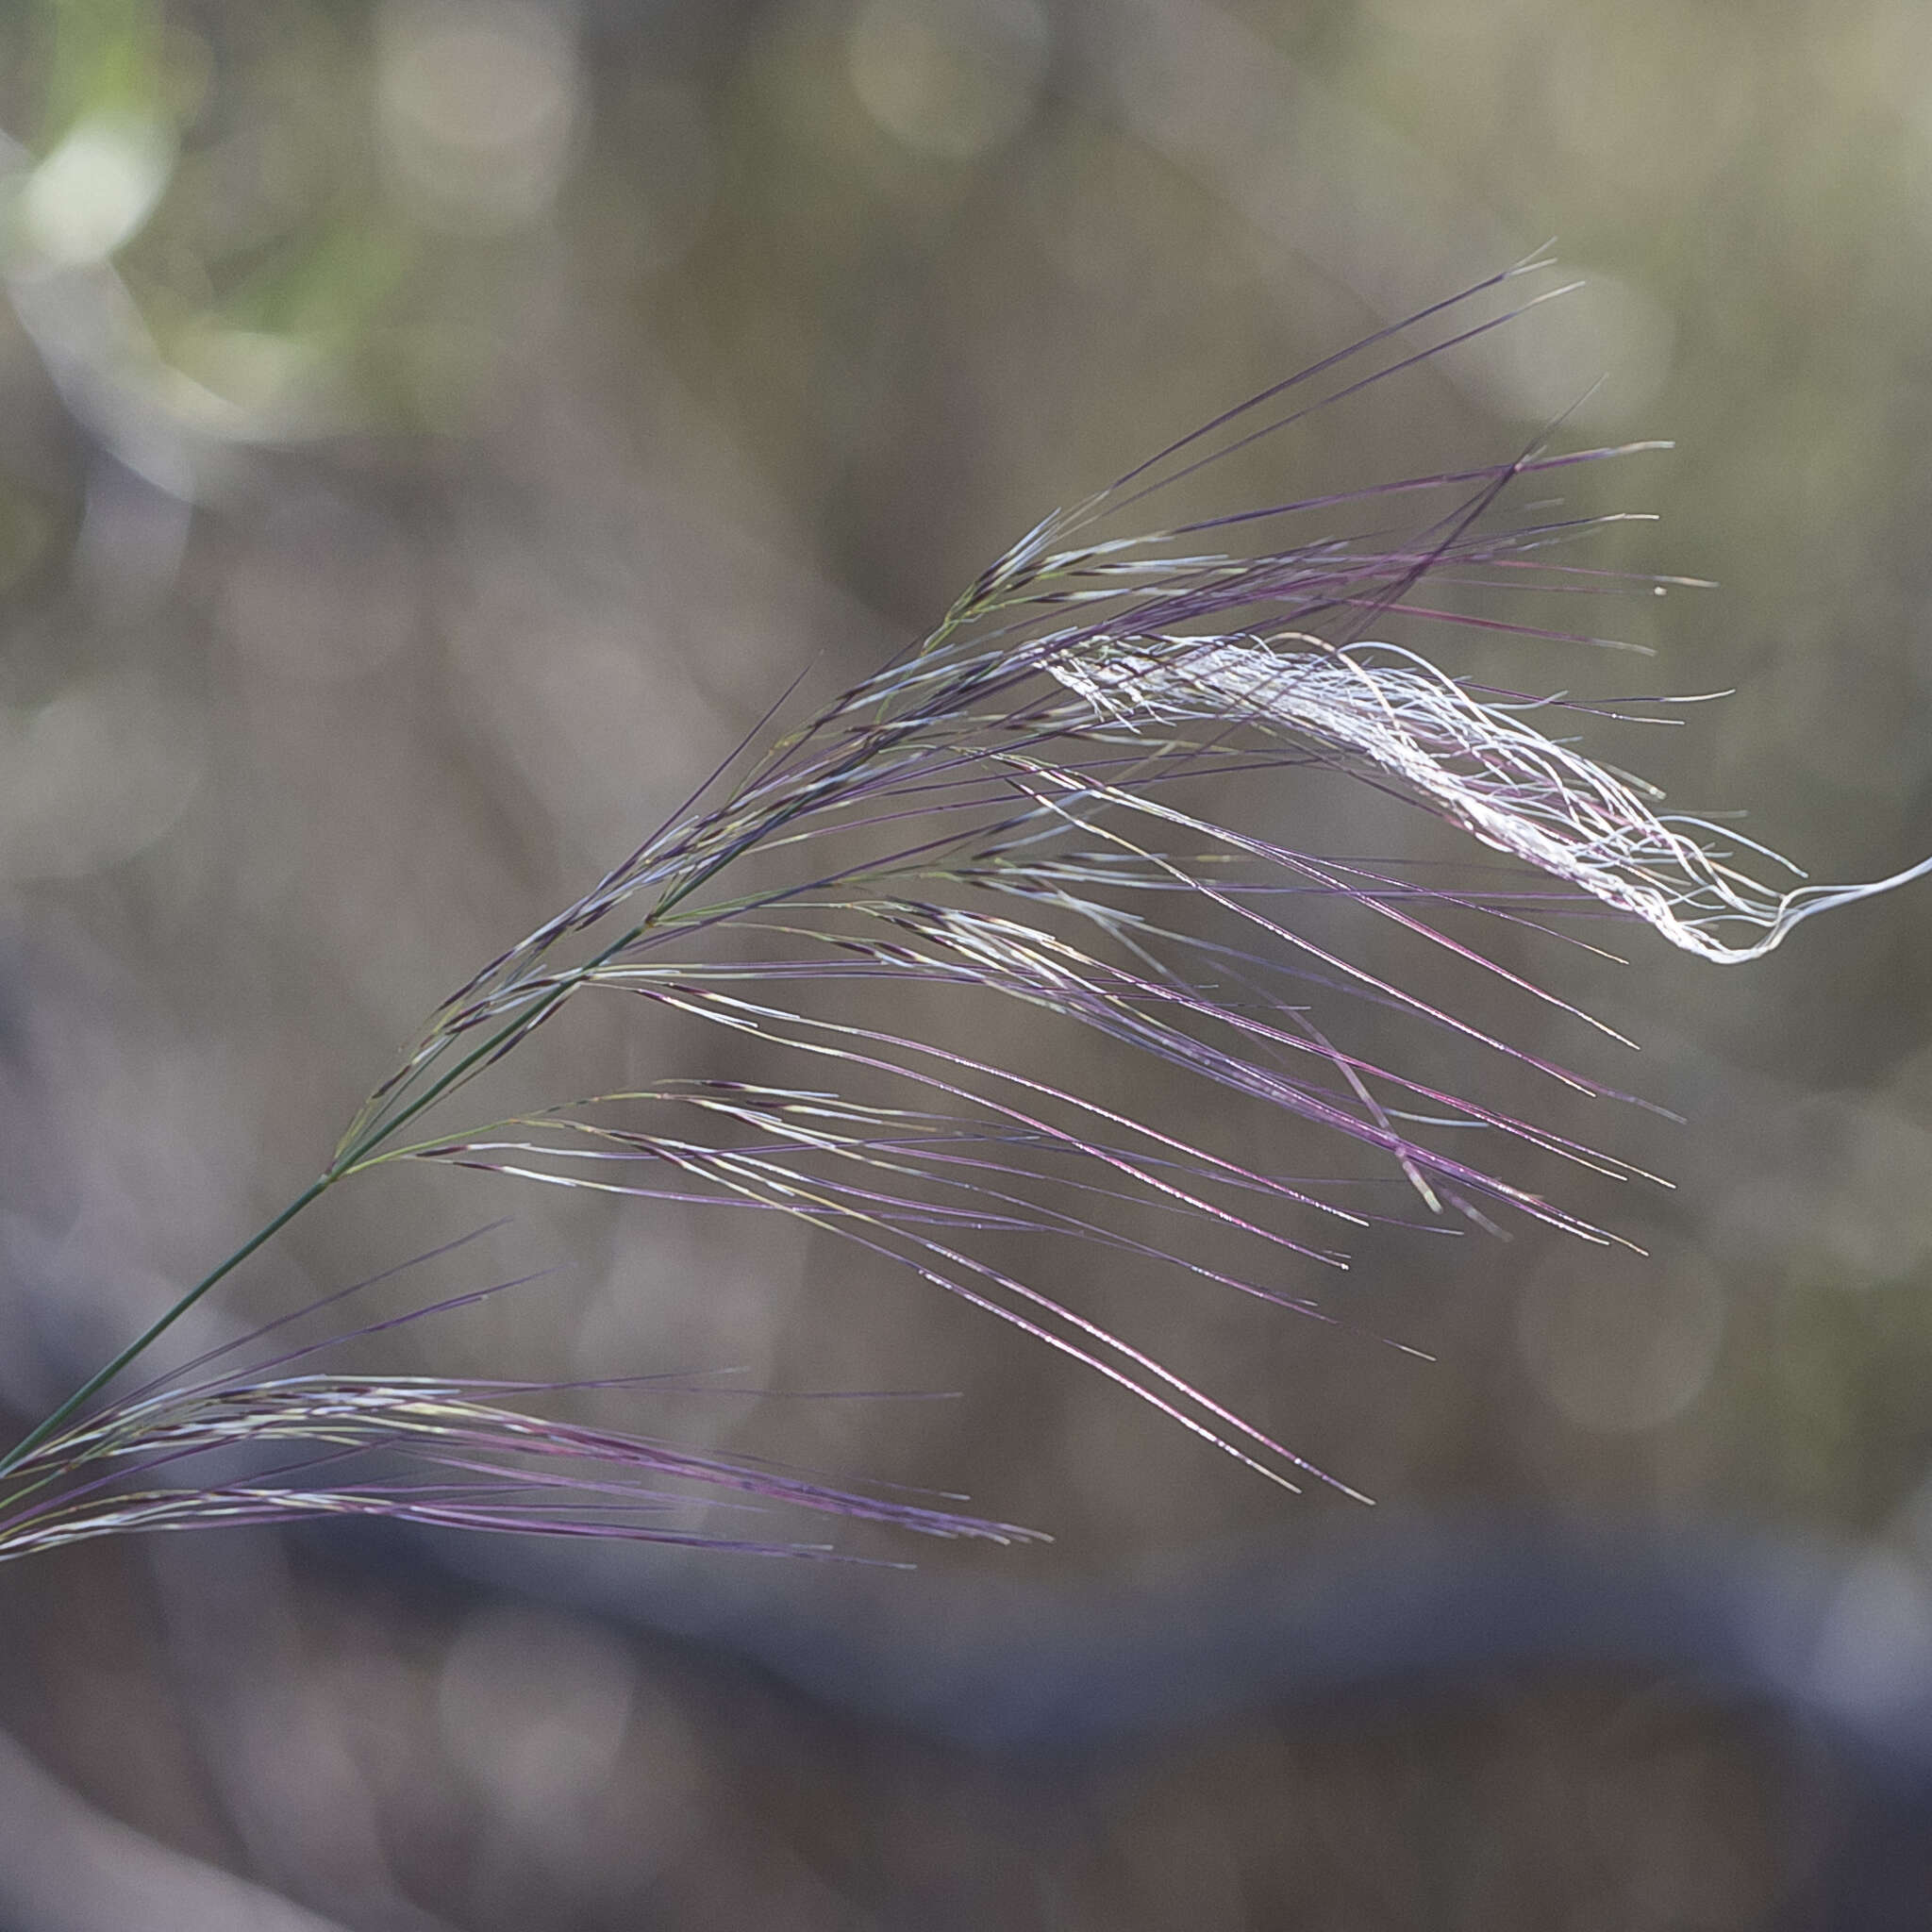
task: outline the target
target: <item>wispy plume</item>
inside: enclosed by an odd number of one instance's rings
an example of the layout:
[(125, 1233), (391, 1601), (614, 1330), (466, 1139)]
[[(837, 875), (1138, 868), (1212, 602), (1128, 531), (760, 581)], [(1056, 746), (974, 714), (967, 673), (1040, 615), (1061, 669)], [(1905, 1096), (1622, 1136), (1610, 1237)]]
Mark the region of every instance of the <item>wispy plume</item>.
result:
[[(1620, 775), (1531, 728), (1522, 714), (1546, 702), (1518, 698), (1485, 701), (1409, 649), (1371, 641), (1337, 650), (1310, 635), (1175, 637), (1107, 641), (1050, 667), (1057, 678), (1088, 699), (1098, 717), (1155, 724), (1224, 726), (1235, 719), (1330, 752), (1341, 762), (1391, 778), (1483, 842), (1648, 924), (1674, 945), (1719, 964), (1745, 963), (1772, 951), (1805, 917), (1890, 891), (1932, 872), (1932, 858), (1884, 880), (1843, 888), (1804, 887), (1774, 892), (1729, 861), (1722, 844), (1743, 842), (1703, 820), (1657, 812), (1656, 789)], [(1754, 845), (1759, 858), (1794, 873), (1789, 861)], [(1734, 944), (1721, 936), (1745, 928), (1758, 935)]]
[[(1593, 1243), (1616, 1238), (1506, 1173), (1510, 1146), (1621, 1178), (1636, 1172), (1606, 1153), (1346, 1044), (1348, 1004), (1400, 1010), (1576, 1090), (1604, 1091), (1352, 958), (1310, 899), (1400, 927), (1539, 1000), (1565, 1005), (1462, 938), (1473, 916), (1542, 927), (1585, 912), (1640, 923), (1707, 961), (1734, 964), (1770, 951), (1803, 919), (1932, 871), (1932, 861), (1870, 887), (1774, 891), (1744, 862), (1784, 863), (1541, 730), (1557, 701), (1481, 689), (1374, 633), (1453, 621), (1543, 641), (1599, 641), (1422, 600), (1424, 584), (1603, 593), (1655, 583), (1569, 563), (1568, 548), (1612, 518), (1505, 517), (1520, 479), (1658, 445), (1552, 452), (1257, 508), (1138, 536), (1108, 531), (1150, 498), (1310, 414), (1514, 319), (1479, 308), (1522, 271), (1496, 277), (1271, 388), (1029, 533), (971, 585), (933, 632), (760, 751), (762, 729), (587, 894), (479, 972), (441, 1007), (352, 1122), (320, 1177), (1, 1462), (0, 1556), (107, 1531), (320, 1513), (591, 1536), (667, 1537), (658, 1483), (879, 1520), (927, 1534), (1015, 1537), (1013, 1528), (533, 1417), (507, 1387), (256, 1372), (197, 1386), (175, 1381), (88, 1416), (87, 1406), (192, 1305), (321, 1194), (380, 1164), (427, 1159), (565, 1189), (785, 1215), (890, 1259), (1112, 1381), (1232, 1457), (1285, 1485), (1337, 1480), (1056, 1291), (1051, 1256), (1066, 1241), (1327, 1321), (1317, 1290), (1371, 1224), (1490, 1228), (1524, 1217)], [(485, 1123), (449, 1123), (467, 1087), (584, 996), (640, 1000), (745, 1044), (758, 1069), (743, 1079), (667, 1077)], [(1301, 770), (1406, 797), (1510, 863), (1506, 884), (1451, 888), (1407, 867), (1294, 848), (1213, 802)], [(1366, 1174), (1307, 1176), (1163, 1124), (1080, 1070), (1129, 1057), (1302, 1123), (1367, 1160)], [(153, 1486), (180, 1457), (292, 1444), (299, 1457), (273, 1478)], [(1318, 512), (1328, 524), (1423, 505), (1415, 527), (1287, 540)], [(970, 1020), (1005, 1004), (1048, 1032), (1035, 1036)]]

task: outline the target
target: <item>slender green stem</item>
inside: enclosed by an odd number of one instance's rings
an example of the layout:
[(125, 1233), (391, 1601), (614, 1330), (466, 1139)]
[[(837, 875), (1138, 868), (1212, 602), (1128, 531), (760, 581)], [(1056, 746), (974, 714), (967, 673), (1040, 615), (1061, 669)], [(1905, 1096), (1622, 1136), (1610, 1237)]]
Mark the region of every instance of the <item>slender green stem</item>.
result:
[(334, 1169), (318, 1179), (178, 1300), (138, 1337), (50, 1413), (0, 1458), (0, 1476), (11, 1472), (120, 1372), (142, 1353), (223, 1278), (262, 1246), (341, 1176)]
[(0, 1458), (0, 1478), (12, 1472), (101, 1390), (149, 1347), (227, 1274), (257, 1252), (325, 1191), (367, 1161), (374, 1151), (503, 1045), (517, 1031), (537, 1024), (564, 998), (571, 986), (636, 940), (651, 922), (647, 920), (607, 947), (565, 984), (555, 988), (529, 1013), (518, 1016), (472, 1051), (389, 1121), (372, 1128), (299, 1195), (177, 1300), (152, 1324), (63, 1401)]
[(749, 835), (704, 866), (655, 906), (647, 916), (554, 987), (527, 1011), (519, 1014), (463, 1057), (386, 1121), (375, 1122), (351, 1145), (340, 1151), (322, 1175), (182, 1296), (0, 1457), (0, 1478), (14, 1471), (128, 1365), (135, 1360), (214, 1287), (336, 1184), (370, 1162), (376, 1150), (520, 1033), (541, 1023), (575, 987), (632, 944), (708, 878), (727, 865), (754, 839)]
[[(368, 1158), (374, 1149), (424, 1109), (527, 1021), (522, 1016), (480, 1045), (398, 1115), (362, 1139), (292, 1201), (185, 1293), (142, 1332), (56, 1407), (9, 1450), (0, 1456), (0, 1478), (13, 1471), (92, 1397), (159, 1338), (218, 1283), (271, 1240), (317, 1199)], [(558, 988), (536, 1009), (538, 1018), (563, 996), (565, 989)]]

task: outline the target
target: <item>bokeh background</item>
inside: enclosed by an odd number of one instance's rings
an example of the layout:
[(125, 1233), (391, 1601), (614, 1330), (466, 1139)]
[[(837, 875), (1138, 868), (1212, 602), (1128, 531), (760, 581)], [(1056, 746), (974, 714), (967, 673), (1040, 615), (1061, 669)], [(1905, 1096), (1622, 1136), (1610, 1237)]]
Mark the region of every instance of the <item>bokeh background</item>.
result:
[[(1258, 452), (1235, 486), (1284, 494), (1510, 455), (1567, 409), (1561, 440), (1678, 444), (1565, 478), (1572, 511), (1657, 513), (1606, 532), (1591, 560), (1717, 582), (1591, 611), (1657, 659), (1461, 631), (1403, 635), (1491, 683), (1592, 696), (1734, 691), (1667, 731), (1605, 725), (1591, 744), (1836, 880), (1889, 874), (1932, 847), (1932, 15), (1909, 0), (1683, 6), (1589, 0), (586, 0), (584, 5), (16, 0), (0, 11), (0, 1401), (21, 1427), (292, 1193), (431, 1005), (631, 847), (797, 678), (829, 692), (920, 630), (1016, 535), (1235, 399), (1555, 240), (1583, 289)], [(510, 1213), (512, 1223), (406, 1291), (542, 1267), (543, 1282), (384, 1345), (384, 1363), (567, 1378), (736, 1366), (747, 1390), (957, 1390), (948, 1403), (610, 1395), (588, 1411), (687, 1441), (951, 1490), (1058, 1539), (1040, 1550), (844, 1545), (921, 1572), (238, 1534), (72, 1551), (0, 1574), (4, 1924), (41, 1925), (1726, 1927), (1918, 1920), (1914, 1878), (1846, 1848), (1911, 1841), (1932, 1707), (1932, 891), (1920, 889), (1810, 926), (1757, 967), (1719, 972), (1631, 933), (1622, 966), (1553, 945), (1510, 956), (1642, 1044), (1637, 1056), (1544, 1011), (1512, 1011), (1512, 1034), (1683, 1118), (1557, 1097), (1542, 1112), (1676, 1185), (1566, 1190), (1647, 1256), (1524, 1239), (1374, 1247), (1345, 1290), (1346, 1334), (1224, 1296), (1096, 1268), (1067, 1290), (1380, 1503), (1286, 1497), (1011, 1333), (795, 1231), (519, 1195), (472, 1174), (408, 1174), (330, 1202), (225, 1290), (206, 1340)], [(648, 1050), (613, 1014), (538, 1041), (519, 1069), (537, 1099), (605, 1086)], [(1308, 805), (1310, 846), (1396, 858), (1412, 824), (1346, 794)]]

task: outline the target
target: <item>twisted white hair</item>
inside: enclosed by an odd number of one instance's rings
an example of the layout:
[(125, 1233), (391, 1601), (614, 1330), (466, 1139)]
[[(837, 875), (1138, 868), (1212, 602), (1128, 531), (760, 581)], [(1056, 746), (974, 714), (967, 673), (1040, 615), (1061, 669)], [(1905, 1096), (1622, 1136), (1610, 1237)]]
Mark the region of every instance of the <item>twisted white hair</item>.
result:
[[(1877, 882), (1840, 888), (1802, 887), (1779, 894), (1734, 867), (1707, 840), (1720, 834), (1701, 820), (1655, 812), (1643, 794), (1661, 795), (1534, 730), (1512, 707), (1481, 700), (1424, 659), (1399, 646), (1369, 641), (1339, 650), (1298, 632), (1275, 636), (1162, 637), (1088, 644), (1047, 661), (1055, 676), (1114, 723), (1200, 723), (1242, 718), (1394, 778), (1483, 842), (1645, 921), (1676, 946), (1717, 963), (1740, 963), (1771, 952), (1803, 918), (1887, 891), (1932, 872), (1932, 858)], [(1719, 935), (1740, 924), (1757, 930), (1757, 939), (1733, 944)]]

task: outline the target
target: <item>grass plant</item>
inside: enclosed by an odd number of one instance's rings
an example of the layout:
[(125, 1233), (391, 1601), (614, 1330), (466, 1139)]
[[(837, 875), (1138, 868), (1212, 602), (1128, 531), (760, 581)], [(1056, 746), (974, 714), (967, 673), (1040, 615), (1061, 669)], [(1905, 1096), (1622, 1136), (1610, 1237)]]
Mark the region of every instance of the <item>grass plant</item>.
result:
[[(1049, 1269), (1011, 1265), (1068, 1239), (1327, 1319), (1301, 1283), (1346, 1263), (1349, 1236), (1376, 1221), (1491, 1227), (1523, 1217), (1594, 1243), (1616, 1237), (1506, 1173), (1511, 1145), (1617, 1176), (1635, 1171), (1528, 1118), (1349, 1048), (1329, 1009), (1394, 1010), (1578, 1090), (1604, 1091), (1353, 957), (1307, 909), (1319, 901), (1441, 947), (1527, 998), (1565, 1004), (1461, 935), (1485, 919), (1576, 935), (1578, 915), (1637, 923), (1716, 964), (1758, 958), (1807, 917), (1925, 873), (1851, 889), (1766, 888), (1752, 871), (1784, 862), (1711, 824), (1664, 811), (1655, 791), (1559, 739), (1588, 708), (1474, 685), (1375, 633), (1440, 619), (1545, 638), (1573, 635), (1469, 613), (1470, 600), (1492, 588), (1593, 595), (1657, 583), (1567, 560), (1604, 517), (1502, 516), (1515, 485), (1654, 444), (1556, 452), (1543, 441), (1503, 461), (1119, 535), (1128, 512), (1255, 441), (1512, 319), (1477, 307), (1524, 270), (1487, 281), (1266, 390), (1029, 532), (966, 590), (932, 633), (763, 746), (758, 733), (585, 895), (477, 973), (437, 1009), (297, 1196), (0, 1458), (0, 1557), (118, 1531), (347, 1514), (575, 1536), (720, 1541), (678, 1525), (690, 1487), (951, 1536), (1027, 1535), (955, 1510), (545, 1419), (537, 1385), (336, 1375), (312, 1361), (339, 1339), (276, 1350), (281, 1322), (128, 1394), (108, 1391), (204, 1296), (321, 1197), (384, 1165), (451, 1162), (554, 1188), (781, 1213), (888, 1258), (1110, 1380), (1248, 1468), (1286, 1486), (1341, 1482), (1055, 1292)], [(893, 987), (930, 1000), (1011, 1002), (1116, 1064), (1137, 1058), (1345, 1141), (1407, 1191), (1399, 1212), (1348, 1184), (1291, 1175), (1163, 1124), (1078, 1072), (1093, 1056), (979, 1052), (955, 1030), (894, 1024)], [(468, 1089), (568, 1007), (584, 999), (637, 1001), (755, 1042), (791, 1079), (664, 1078), (481, 1122), (458, 1119)], [(1477, 888), (1292, 847), (1268, 824), (1224, 823), (1215, 799), (1309, 768), (1410, 801), (1507, 863)], [(1315, 517), (1365, 522), (1356, 534), (1295, 537)], [(1417, 524), (1391, 535), (1380, 520), (1419, 503)]]

